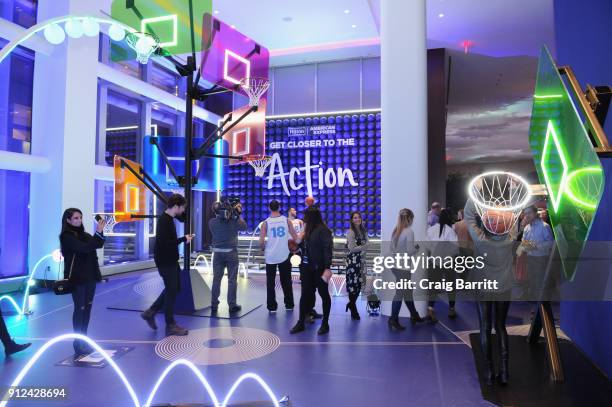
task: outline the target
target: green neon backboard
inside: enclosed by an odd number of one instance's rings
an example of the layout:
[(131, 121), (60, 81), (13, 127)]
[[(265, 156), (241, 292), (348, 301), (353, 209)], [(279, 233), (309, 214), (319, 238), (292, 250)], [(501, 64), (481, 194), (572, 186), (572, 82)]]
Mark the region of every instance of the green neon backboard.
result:
[(540, 55), (530, 129), (529, 140), (539, 178), (546, 186), (548, 194), (548, 212), (566, 277), (572, 280), (577, 262), (582, 251), (605, 185), (603, 169), (579, 114), (548, 50), (544, 46)]
[[(192, 41), (190, 27), (189, 0), (133, 0), (133, 7), (128, 8), (126, 0), (113, 0), (111, 11), (112, 18), (129, 26), (139, 32), (145, 32), (156, 35), (159, 39), (161, 48), (164, 55), (175, 55), (191, 53), (192, 49)], [(202, 30), (203, 14), (212, 12), (212, 0), (191, 0), (193, 9), (194, 38), (195, 53), (202, 50)], [(122, 51), (115, 46), (112, 51), (111, 56), (114, 61), (118, 61), (135, 58), (135, 53), (131, 51)]]

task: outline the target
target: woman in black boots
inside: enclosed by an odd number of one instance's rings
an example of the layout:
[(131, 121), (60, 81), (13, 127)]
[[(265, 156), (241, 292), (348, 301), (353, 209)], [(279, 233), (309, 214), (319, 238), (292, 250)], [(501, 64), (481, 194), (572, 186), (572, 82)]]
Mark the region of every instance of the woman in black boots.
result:
[[(74, 305), (73, 318), (73, 331), (86, 336), (88, 328), (97, 281), (101, 281), (101, 275), (96, 250), (103, 247), (105, 240), (103, 233), (104, 225), (104, 219), (97, 222), (95, 234), (93, 236), (85, 232), (82, 222), (82, 212), (75, 208), (65, 209), (62, 219), (62, 229), (59, 237), (62, 254), (64, 258), (64, 278), (68, 279), (72, 289), (72, 296)], [(85, 342), (80, 340), (75, 340), (73, 344), (76, 357), (94, 352), (92, 348)]]
[(323, 308), (323, 317), (321, 325), (318, 331), (319, 335), (327, 334), (329, 330), (329, 318), (331, 306), (331, 298), (329, 293), (328, 282), (332, 275), (331, 270), (333, 247), (332, 231), (324, 224), (319, 208), (314, 205), (306, 209), (304, 218), (305, 228), (302, 244), (302, 263), (300, 267), (301, 292), (300, 305), (300, 314), (298, 322), (289, 332), (294, 334), (305, 330), (305, 321), (312, 311), (315, 300), (315, 291), (317, 290), (322, 300)]
[(368, 239), (367, 232), (364, 226), (360, 212), (354, 210), (350, 217), (350, 228), (347, 233), (347, 241), (348, 253), (346, 261), (347, 265), (346, 270), (346, 288), (348, 293), (349, 301), (346, 306), (346, 312), (351, 311), (351, 318), (354, 320), (359, 320), (360, 316), (357, 309), (356, 303), (365, 281), (365, 253), (368, 243)]

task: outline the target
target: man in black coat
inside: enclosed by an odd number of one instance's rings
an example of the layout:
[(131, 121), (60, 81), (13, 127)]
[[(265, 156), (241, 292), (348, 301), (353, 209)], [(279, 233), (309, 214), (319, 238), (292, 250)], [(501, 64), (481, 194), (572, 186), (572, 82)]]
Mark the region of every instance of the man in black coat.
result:
[(164, 290), (148, 310), (144, 311), (141, 316), (152, 329), (157, 329), (155, 314), (164, 307), (165, 311), (166, 335), (184, 336), (188, 334), (188, 330), (178, 325), (174, 319), (174, 308), (176, 297), (180, 289), (180, 270), (178, 245), (185, 242), (190, 243), (194, 235), (186, 235), (178, 239), (174, 222), (174, 218), (184, 214), (186, 205), (186, 199), (181, 194), (172, 194), (168, 200), (167, 208), (158, 220), (155, 240), (154, 259), (156, 265), (164, 283)]

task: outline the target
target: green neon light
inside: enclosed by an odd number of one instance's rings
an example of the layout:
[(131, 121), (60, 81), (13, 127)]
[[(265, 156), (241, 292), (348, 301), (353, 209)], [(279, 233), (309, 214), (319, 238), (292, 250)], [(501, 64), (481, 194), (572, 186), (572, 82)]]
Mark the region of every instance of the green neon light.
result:
[(174, 15), (169, 15), (149, 18), (145, 18), (141, 20), (141, 32), (146, 32), (147, 25), (160, 22), (167, 21), (172, 21), (173, 26), (173, 30), (172, 41), (168, 42), (160, 42), (159, 47), (172, 47), (178, 45), (178, 17), (175, 13)]
[[(568, 163), (559, 138), (551, 120), (549, 120), (548, 123), (540, 164), (545, 179), (545, 183), (552, 200), (554, 211), (557, 212), (567, 183)], [(549, 172), (548, 163), (548, 158), (550, 154), (549, 150), (549, 146), (551, 143), (551, 138), (554, 144), (555, 150), (559, 156), (563, 169), (560, 183), (557, 191), (554, 190)]]
[[(599, 200), (603, 184), (603, 170), (599, 167), (586, 167), (572, 172), (568, 176), (566, 186), (566, 196), (570, 199), (577, 205), (585, 209), (593, 210), (597, 209), (597, 205)], [(581, 187), (574, 181), (587, 177), (587, 187), (594, 187), (595, 191), (575, 191), (575, 189)]]
[(546, 95), (540, 95), (534, 94), (534, 98), (539, 99), (548, 99), (563, 98), (563, 95), (559, 94), (555, 95), (556, 94)]

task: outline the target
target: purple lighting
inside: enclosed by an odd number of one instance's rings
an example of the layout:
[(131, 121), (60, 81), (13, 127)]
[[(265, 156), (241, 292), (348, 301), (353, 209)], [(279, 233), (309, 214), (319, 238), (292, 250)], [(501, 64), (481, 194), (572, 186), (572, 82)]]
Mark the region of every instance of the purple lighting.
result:
[(204, 14), (202, 48), (207, 50), (202, 52), (201, 73), (204, 79), (216, 85), (229, 89), (235, 89), (239, 92), (246, 95), (242, 89), (237, 86), (244, 77), (251, 77), (268, 78), (269, 62), (269, 53), (268, 49), (257, 43), (234, 28), (207, 13)]

